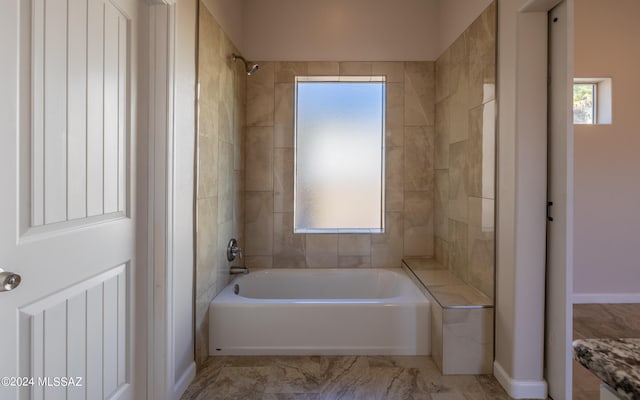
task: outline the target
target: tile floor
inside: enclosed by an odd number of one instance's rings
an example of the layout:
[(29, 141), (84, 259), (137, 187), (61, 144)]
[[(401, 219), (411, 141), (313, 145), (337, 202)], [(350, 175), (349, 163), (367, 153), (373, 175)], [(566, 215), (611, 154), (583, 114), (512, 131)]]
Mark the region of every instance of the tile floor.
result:
[[(360, 400), (390, 399), (459, 400), (505, 400), (509, 399), (493, 376), (442, 376), (430, 357), (336, 356), (305, 356), (301, 357), (210, 357), (194, 381), (183, 395), (182, 400), (224, 399), (233, 400)], [(574, 305), (574, 338), (640, 337), (640, 304)], [(599, 380), (578, 364), (574, 362), (573, 391), (573, 400), (597, 400), (599, 396)]]
[(210, 357), (204, 367), (182, 397), (182, 400), (221, 399), (238, 400), (360, 400), (392, 399), (421, 400), (508, 400), (509, 398), (494, 378), (488, 375), (472, 376), (442, 376), (430, 357), (352, 356), (317, 356), (279, 357)]

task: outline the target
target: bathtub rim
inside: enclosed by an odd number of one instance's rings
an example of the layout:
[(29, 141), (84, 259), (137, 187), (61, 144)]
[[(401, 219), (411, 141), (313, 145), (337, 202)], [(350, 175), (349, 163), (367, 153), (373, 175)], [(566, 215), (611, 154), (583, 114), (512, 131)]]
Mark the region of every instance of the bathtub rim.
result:
[[(230, 280), (227, 284), (210, 302), (210, 307), (213, 303), (220, 304), (229, 304), (246, 305), (250, 304), (255, 306), (272, 304), (325, 304), (329, 305), (342, 304), (360, 304), (364, 305), (368, 304), (377, 305), (384, 304), (388, 306), (392, 306), (397, 303), (408, 304), (406, 303), (420, 304), (426, 302), (430, 303), (430, 299), (420, 288), (405, 269), (401, 267), (384, 267), (378, 268), (374, 267), (358, 268), (338, 268), (334, 267), (328, 268), (317, 267), (311, 268), (287, 268), (278, 267), (274, 268), (250, 268), (251, 272), (247, 275), (239, 275)], [(386, 271), (398, 276), (401, 279), (406, 280), (411, 289), (411, 293), (403, 293), (397, 296), (378, 298), (269, 298), (247, 297), (234, 293), (233, 287), (239, 280), (252, 274), (256, 274), (272, 272), (276, 273), (286, 271), (288, 272), (295, 271), (302, 273), (309, 271), (319, 272), (320, 271), (337, 272), (362, 271)]]

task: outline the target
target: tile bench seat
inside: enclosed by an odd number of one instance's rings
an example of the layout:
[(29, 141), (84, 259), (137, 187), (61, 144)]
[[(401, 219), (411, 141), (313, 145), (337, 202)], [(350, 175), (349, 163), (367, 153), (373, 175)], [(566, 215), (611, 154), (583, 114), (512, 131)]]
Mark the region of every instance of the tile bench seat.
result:
[(444, 375), (467, 374), (492, 374), (493, 354), (494, 307), (491, 298), (464, 282), (432, 258), (405, 258), (403, 262), (403, 268), (407, 269), (410, 276), (431, 302), (431, 338), (432, 357)]

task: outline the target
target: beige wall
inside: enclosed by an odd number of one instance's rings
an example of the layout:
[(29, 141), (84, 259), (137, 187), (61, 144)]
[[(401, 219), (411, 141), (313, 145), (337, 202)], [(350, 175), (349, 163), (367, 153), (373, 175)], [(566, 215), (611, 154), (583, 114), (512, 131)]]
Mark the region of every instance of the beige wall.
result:
[(495, 123), (496, 107), (495, 94), (496, 6), (493, 2), (454, 42), (436, 61), (435, 159), (435, 255), (438, 261), (450, 269), (458, 276), (490, 297), (494, 297), (494, 275), (495, 143)]
[(198, 77), (200, 89), (198, 108), (196, 216), (196, 266), (195, 321), (196, 331), (195, 344), (197, 365), (201, 366), (208, 355), (208, 306), (211, 300), (228, 283), (230, 263), (226, 260), (226, 247), (230, 238), (235, 237), (243, 245), (243, 167), (246, 76), (242, 63), (231, 64), (229, 57), (236, 49), (206, 7), (200, 2), (199, 15)]
[(363, 61), (434, 60), (438, 55), (436, 0), (325, 0), (321, 1), (297, 0), (245, 0), (244, 26), (245, 30), (245, 46), (243, 50), (249, 58), (270, 61)]
[[(402, 255), (433, 255), (433, 186), (434, 132), (434, 62), (263, 62), (258, 73), (247, 79), (247, 113), (245, 229), (247, 264), (256, 267), (400, 267)], [(381, 74), (387, 76), (386, 143), (386, 230), (384, 234), (293, 234), (293, 154), (294, 132), (293, 124), (294, 76), (299, 75), (362, 75)]]
[[(406, 60), (435, 60), (471, 23), (492, 1), (487, 0), (359, 0), (347, 2), (336, 0), (318, 2), (293, 0), (245, 0), (235, 2), (244, 4), (244, 44), (240, 48), (251, 58), (267, 60), (296, 61), (339, 60), (360, 61), (383, 60), (387, 61)], [(205, 0), (224, 4), (225, 0)]]
[(640, 90), (640, 52), (640, 25), (637, 18), (640, 14), (640, 2), (633, 0), (619, 0), (613, 3), (591, 0), (575, 1), (575, 77), (611, 77), (613, 86), (612, 96), (613, 121), (611, 125), (575, 125), (575, 180), (574, 293), (578, 302), (640, 301), (640, 266), (637, 253), (640, 246), (640, 185), (637, 180), (640, 169), (640, 139), (638, 119), (638, 94)]
[(203, 0), (224, 30), (239, 49), (249, 58), (276, 61), (300, 61), (337, 60), (363, 61), (380, 60), (436, 60), (491, 2), (490, 0), (361, 0), (346, 2), (334, 0), (320, 2), (292, 0)]
[(202, 1), (225, 33), (240, 52), (244, 51), (244, 42), (245, 38), (244, 27), (244, 20), (245, 0), (202, 0)]
[(440, 55), (453, 44), (453, 43), (492, 2), (494, 0), (437, 0), (438, 40), (437, 54)]

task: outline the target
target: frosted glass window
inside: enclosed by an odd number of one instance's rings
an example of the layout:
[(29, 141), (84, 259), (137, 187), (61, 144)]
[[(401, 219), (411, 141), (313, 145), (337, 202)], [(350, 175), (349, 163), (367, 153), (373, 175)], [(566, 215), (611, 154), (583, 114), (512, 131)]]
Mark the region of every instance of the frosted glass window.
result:
[(294, 213), (294, 232), (384, 232), (384, 141), (385, 87), (384, 77), (296, 77)]

